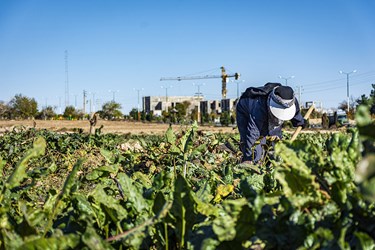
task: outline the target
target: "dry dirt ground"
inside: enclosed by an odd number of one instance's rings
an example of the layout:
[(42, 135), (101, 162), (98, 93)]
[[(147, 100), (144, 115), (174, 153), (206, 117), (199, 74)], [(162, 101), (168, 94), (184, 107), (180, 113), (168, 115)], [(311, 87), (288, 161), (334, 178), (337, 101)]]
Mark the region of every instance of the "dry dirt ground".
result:
[[(88, 133), (90, 126), (88, 120), (71, 121), (65, 120), (35, 120), (35, 122), (32, 120), (0, 120), (0, 134), (13, 129), (16, 126), (23, 126), (27, 128), (33, 127), (41, 129), (46, 129), (61, 132), (70, 132), (77, 131), (77, 129), (83, 129), (84, 132)], [(98, 120), (95, 129), (103, 126), (102, 133), (133, 134), (164, 134), (170, 124), (149, 123), (126, 121), (114, 121)], [(211, 126), (206, 125), (204, 126), (199, 126), (198, 130), (207, 131), (218, 133), (237, 133), (238, 131), (235, 126), (231, 127)], [(177, 125), (172, 125), (175, 132), (188, 127), (185, 125)], [(316, 124), (320, 123), (321, 119), (310, 119), (310, 124)], [(318, 130), (302, 130), (301, 133), (307, 133), (316, 131)], [(320, 129), (319, 132), (334, 132), (331, 130), (325, 131)], [(293, 133), (294, 129), (284, 131)]]
[[(78, 128), (83, 129), (84, 132), (89, 132), (90, 124), (89, 126), (89, 121), (85, 120), (81, 121), (55, 120), (35, 120), (35, 124), (33, 120), (0, 120), (0, 134), (8, 130), (12, 130), (16, 126), (23, 126), (28, 128), (33, 127), (41, 129), (46, 129), (55, 131), (66, 132), (73, 131)], [(166, 131), (170, 124), (144, 123), (140, 122), (122, 121), (114, 121), (98, 120), (95, 128), (100, 128), (103, 124), (102, 133), (112, 133), (125, 134), (129, 133), (134, 134), (162, 134)], [(200, 126), (199, 125), (199, 130), (216, 132), (229, 133), (234, 133), (238, 130), (231, 127)], [(181, 129), (186, 128), (186, 126), (182, 125), (171, 125), (177, 131)]]

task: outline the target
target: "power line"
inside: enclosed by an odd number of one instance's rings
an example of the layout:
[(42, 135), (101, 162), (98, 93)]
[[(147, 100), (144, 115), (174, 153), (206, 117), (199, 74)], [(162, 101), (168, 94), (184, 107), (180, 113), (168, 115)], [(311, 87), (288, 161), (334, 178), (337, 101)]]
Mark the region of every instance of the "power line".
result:
[[(351, 78), (351, 82), (353, 82), (349, 85), (364, 83), (368, 83), (370, 81), (375, 81), (375, 74), (373, 75), (369, 75), (365, 76), (365, 75), (361, 76), (362, 79), (356, 78), (355, 79), (354, 74)], [(343, 81), (347, 78), (343, 78), (339, 81), (337, 82), (329, 85), (328, 89), (330, 89), (334, 86), (338, 86), (336, 87), (341, 89)], [(323, 90), (327, 88), (324, 88), (323, 89), (319, 86), (306, 86), (306, 88), (309, 91), (315, 91), (315, 89), (321, 89)], [(304, 86), (305, 88), (305, 85), (303, 85)], [(325, 85), (327, 85), (326, 83)]]
[[(338, 89), (342, 88), (342, 81), (341, 83), (332, 85), (326, 88), (320, 88), (322, 87), (316, 88), (310, 88), (308, 86), (306, 93), (317, 92), (328, 90), (334, 89)], [(363, 79), (359, 81), (358, 80), (356, 81), (352, 80), (350, 84), (350, 86), (364, 84), (371, 84), (371, 80), (372, 81), (375, 81), (375, 77), (373, 80), (371, 79)]]
[[(314, 85), (314, 86), (319, 85), (326, 84), (328, 83), (341, 81), (347, 79), (344, 77), (340, 78), (331, 80), (322, 81), (322, 82), (311, 83), (303, 84), (304, 87)], [(369, 76), (374, 75), (375, 75), (375, 69), (374, 71), (370, 71), (358, 74), (357, 74), (354, 76), (351, 77), (354, 79), (364, 76), (369, 75)]]
[[(304, 92), (306, 93), (313, 93), (320, 92), (328, 90), (338, 89), (342, 89), (342, 84), (341, 86), (337, 86), (326, 88), (321, 88), (317, 90), (312, 90)], [(351, 83), (350, 86), (363, 84), (364, 83), (368, 83), (368, 81), (363, 81), (361, 82)]]

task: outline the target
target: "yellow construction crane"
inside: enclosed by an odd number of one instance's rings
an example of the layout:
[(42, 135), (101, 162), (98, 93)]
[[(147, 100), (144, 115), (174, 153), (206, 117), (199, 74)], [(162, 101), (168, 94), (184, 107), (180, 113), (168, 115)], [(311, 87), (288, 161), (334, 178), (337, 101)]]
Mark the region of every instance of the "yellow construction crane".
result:
[(222, 99), (226, 99), (227, 90), (226, 88), (226, 84), (228, 80), (228, 78), (233, 77), (237, 80), (239, 79), (240, 75), (239, 73), (229, 74), (227, 74), (224, 67), (221, 67), (221, 75), (215, 75), (195, 76), (191, 76), (171, 77), (163, 77), (159, 80), (161, 81), (172, 80), (182, 81), (180, 80), (188, 80), (207, 79), (218, 78), (222, 78)]

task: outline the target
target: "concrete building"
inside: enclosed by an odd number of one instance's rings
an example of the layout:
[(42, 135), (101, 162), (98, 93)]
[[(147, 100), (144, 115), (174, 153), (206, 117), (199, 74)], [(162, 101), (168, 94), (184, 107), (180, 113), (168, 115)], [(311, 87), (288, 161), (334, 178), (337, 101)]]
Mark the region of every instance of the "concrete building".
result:
[(168, 111), (169, 108), (173, 108), (175, 107), (177, 103), (182, 103), (186, 101), (190, 102), (190, 105), (188, 109), (188, 113), (189, 113), (197, 107), (203, 99), (203, 97), (189, 96), (167, 96), (169, 97), (163, 96), (144, 96), (146, 97), (142, 97), (143, 101), (143, 109), (146, 113), (150, 113), (152, 110), (155, 116), (162, 116), (162, 111)]
[(175, 107), (177, 103), (182, 103), (187, 100), (190, 104), (190, 105), (187, 111), (189, 115), (195, 108), (198, 108), (199, 118), (204, 115), (210, 115), (214, 114), (218, 120), (222, 112), (234, 112), (237, 101), (237, 99), (210, 100), (204, 100), (203, 96), (198, 97), (196, 96), (168, 96), (170, 97), (162, 96), (146, 96), (142, 98), (143, 100), (143, 109), (146, 113), (150, 113), (152, 111), (155, 116), (161, 116), (163, 111)]

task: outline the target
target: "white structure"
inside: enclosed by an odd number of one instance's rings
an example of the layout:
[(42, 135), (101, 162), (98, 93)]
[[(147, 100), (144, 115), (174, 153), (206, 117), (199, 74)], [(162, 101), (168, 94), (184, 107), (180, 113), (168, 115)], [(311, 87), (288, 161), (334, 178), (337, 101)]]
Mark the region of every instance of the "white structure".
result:
[(153, 111), (154, 115), (159, 116), (161, 116), (163, 110), (164, 111), (168, 111), (169, 108), (173, 108), (175, 107), (177, 103), (182, 103), (186, 101), (190, 102), (190, 107), (189, 105), (188, 111), (189, 113), (197, 107), (203, 99), (203, 97), (187, 96), (167, 96), (169, 97), (163, 96), (146, 96), (142, 98), (143, 100), (143, 110), (147, 113)]
[(163, 111), (168, 111), (169, 108), (174, 108), (177, 103), (182, 103), (185, 101), (191, 102), (187, 112), (190, 113), (196, 108), (198, 107), (198, 113), (201, 113), (202, 115), (216, 113), (214, 114), (219, 115), (223, 112), (234, 112), (237, 101), (237, 99), (208, 100), (204, 100), (203, 96), (168, 96), (168, 98), (165, 96), (146, 96), (142, 98), (143, 102), (143, 109), (146, 113), (153, 112), (157, 116), (161, 116)]

